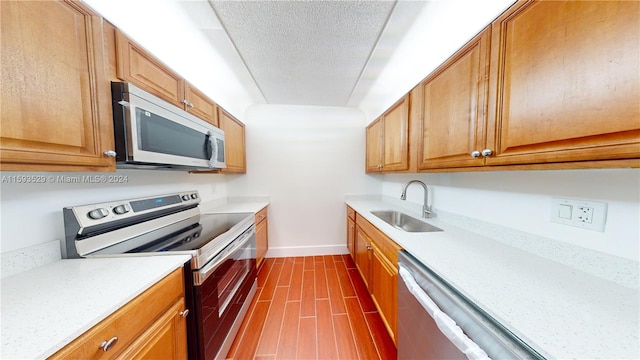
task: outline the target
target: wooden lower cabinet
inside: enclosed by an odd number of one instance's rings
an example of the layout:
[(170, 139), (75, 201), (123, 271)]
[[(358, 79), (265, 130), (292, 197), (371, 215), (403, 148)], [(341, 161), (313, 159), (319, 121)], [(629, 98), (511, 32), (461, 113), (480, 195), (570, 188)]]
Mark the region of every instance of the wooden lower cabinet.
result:
[(355, 263), (369, 291), (381, 317), (392, 339), (396, 342), (397, 324), (398, 291), (397, 287), (398, 275), (397, 267), (399, 246), (365, 219), (356, 213)]
[(180, 298), (174, 305), (128, 348), (118, 357), (125, 359), (182, 359), (186, 358), (187, 350), (187, 341), (186, 332), (181, 330), (185, 325), (186, 319), (181, 316), (175, 316), (184, 310), (184, 298)]
[(371, 276), (370, 270), (371, 266), (371, 240), (363, 230), (358, 226), (356, 226), (355, 253), (355, 260), (356, 268), (358, 269), (363, 280), (370, 290)]
[(352, 259), (355, 260), (355, 211), (347, 206), (347, 247)]
[(255, 215), (256, 231), (256, 266), (259, 268), (263, 262), (263, 261), (268, 250), (268, 225), (267, 206), (261, 210)]
[[(49, 358), (52, 359), (187, 359), (186, 317), (188, 313), (185, 307), (183, 269), (176, 270), (128, 303)], [(110, 341), (112, 341), (105, 351), (103, 346)]]
[(371, 273), (371, 294), (374, 302), (383, 316), (384, 323), (394, 342), (396, 341), (397, 328), (398, 296), (397, 286), (398, 276), (397, 263), (393, 264), (385, 257), (380, 249), (375, 244), (372, 244)]

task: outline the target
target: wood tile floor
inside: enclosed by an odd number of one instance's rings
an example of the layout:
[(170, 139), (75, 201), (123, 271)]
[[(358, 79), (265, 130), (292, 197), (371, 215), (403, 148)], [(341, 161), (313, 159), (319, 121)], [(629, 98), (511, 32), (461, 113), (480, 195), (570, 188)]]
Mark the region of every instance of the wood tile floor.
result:
[(258, 274), (258, 291), (227, 357), (233, 359), (396, 359), (396, 349), (349, 254), (287, 258), (267, 258)]

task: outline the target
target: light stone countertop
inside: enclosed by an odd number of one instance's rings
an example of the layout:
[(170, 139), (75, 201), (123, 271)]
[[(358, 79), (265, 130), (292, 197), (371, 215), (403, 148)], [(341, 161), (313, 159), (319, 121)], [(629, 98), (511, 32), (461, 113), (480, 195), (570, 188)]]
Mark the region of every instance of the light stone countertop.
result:
[(370, 213), (376, 210), (399, 210), (420, 220), (420, 213), (403, 208), (382, 199), (347, 198), (346, 203), (362, 216), (504, 325), (544, 356), (550, 358), (592, 359), (596, 358), (619, 359), (640, 359), (639, 326), (639, 293), (637, 288), (629, 288), (562, 264), (451, 225), (436, 218), (423, 220), (445, 231), (426, 233), (408, 233), (394, 228)]
[(127, 303), (190, 259), (190, 255), (163, 255), (163, 256), (68, 259), (58, 261), (9, 277), (2, 279), (1, 290), (1, 359), (43, 359), (53, 354)]

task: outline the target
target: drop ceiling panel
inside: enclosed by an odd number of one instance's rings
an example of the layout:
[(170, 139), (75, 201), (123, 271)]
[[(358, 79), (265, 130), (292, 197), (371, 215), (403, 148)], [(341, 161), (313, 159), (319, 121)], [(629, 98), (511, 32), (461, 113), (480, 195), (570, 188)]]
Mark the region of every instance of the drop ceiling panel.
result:
[(218, 17), (268, 103), (285, 104), (342, 106), (346, 105), (393, 10), (396, 2), (388, 1), (210, 1)]

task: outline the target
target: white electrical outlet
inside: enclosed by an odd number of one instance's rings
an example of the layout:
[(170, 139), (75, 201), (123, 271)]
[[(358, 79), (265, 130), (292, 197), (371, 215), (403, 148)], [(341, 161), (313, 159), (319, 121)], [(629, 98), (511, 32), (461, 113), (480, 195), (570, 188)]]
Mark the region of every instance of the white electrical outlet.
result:
[(592, 207), (582, 206), (578, 206), (577, 209), (577, 218), (578, 222), (591, 224), (593, 219), (593, 213), (594, 209)]
[(603, 232), (606, 223), (607, 203), (583, 200), (552, 198), (551, 211), (551, 221), (553, 222), (576, 227)]

